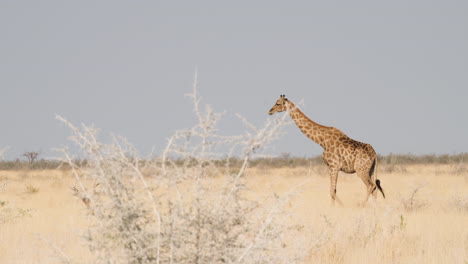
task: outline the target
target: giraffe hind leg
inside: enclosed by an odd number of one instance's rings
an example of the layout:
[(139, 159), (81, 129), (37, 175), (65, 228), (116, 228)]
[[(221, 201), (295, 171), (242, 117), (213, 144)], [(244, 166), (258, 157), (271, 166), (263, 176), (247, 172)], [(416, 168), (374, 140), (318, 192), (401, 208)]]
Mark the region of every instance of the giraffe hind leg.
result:
[(374, 199), (378, 198), (377, 197), (377, 193), (376, 189), (377, 191), (377, 186), (376, 186), (372, 189), (371, 193)]
[(362, 206), (364, 206), (367, 202), (371, 194), (375, 197), (376, 192), (375, 191), (377, 187), (375, 183), (373, 183), (369, 174), (369, 173), (364, 172), (362, 171), (358, 171), (358, 174), (361, 179), (366, 186), (366, 197), (364, 201), (362, 202)]

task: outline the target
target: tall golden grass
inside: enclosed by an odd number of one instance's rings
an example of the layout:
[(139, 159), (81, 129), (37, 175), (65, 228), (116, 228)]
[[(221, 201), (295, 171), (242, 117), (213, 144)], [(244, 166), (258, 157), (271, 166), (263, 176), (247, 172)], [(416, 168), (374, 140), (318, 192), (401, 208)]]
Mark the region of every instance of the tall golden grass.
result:
[[(285, 211), (288, 215), (288, 225), (291, 230), (282, 239), (285, 254), (300, 242), (307, 251), (304, 263), (466, 263), (468, 259), (468, 175), (464, 172), (460, 173), (455, 165), (405, 165), (402, 171), (392, 172), (381, 167), (378, 174), (388, 199), (378, 196), (377, 201), (370, 201), (364, 209), (358, 205), (365, 195), (364, 185), (356, 175), (340, 174), (338, 181), (338, 194), (344, 203), (344, 207), (332, 207), (328, 193), (329, 179), (323, 166), (318, 165), (309, 167), (283, 168), (253, 168), (248, 171), (245, 178), (249, 199), (259, 202), (273, 203), (265, 198), (273, 192), (280, 196), (295, 188), (298, 194), (288, 201)], [(81, 231), (89, 224), (86, 207), (70, 188), (76, 182), (67, 170), (20, 170), (15, 171), (0, 171), (0, 263), (46, 263), (73, 262), (88, 263), (91, 259), (91, 254), (83, 240)], [(213, 188), (223, 181), (222, 177), (213, 176), (207, 180)]]
[(84, 125), (78, 127), (59, 117), (72, 131), (71, 141), (81, 150), (84, 160), (78, 161), (64, 148), (64, 160), (67, 165), (60, 170), (51, 170), (47, 162), (40, 163), (45, 167), (8, 163), (0, 164), (0, 263), (311, 263), (462, 263), (467, 261), (467, 215), (468, 211), (466, 155), (456, 156), (456, 162), (422, 163), (424, 164), (398, 162), (394, 156), (382, 159), (377, 173), (387, 196), (385, 200), (380, 197), (367, 203), (365, 207), (358, 206), (366, 194), (364, 186), (358, 177), (341, 174), (338, 181), (338, 195), (345, 204), (341, 207), (332, 207), (330, 201), (328, 171), (318, 157), (312, 160), (292, 158), (287, 154), (279, 159), (256, 159), (256, 154), (281, 134), (286, 115), (269, 118), (262, 127), (256, 127), (240, 116), (248, 131), (240, 135), (225, 136), (218, 134), (217, 123), (222, 115), (207, 107), (202, 112), (196, 78), (191, 96), (198, 121), (192, 128), (176, 131), (159, 158), (141, 159), (135, 149), (125, 138), (115, 137), (110, 145), (99, 142), (96, 128)]

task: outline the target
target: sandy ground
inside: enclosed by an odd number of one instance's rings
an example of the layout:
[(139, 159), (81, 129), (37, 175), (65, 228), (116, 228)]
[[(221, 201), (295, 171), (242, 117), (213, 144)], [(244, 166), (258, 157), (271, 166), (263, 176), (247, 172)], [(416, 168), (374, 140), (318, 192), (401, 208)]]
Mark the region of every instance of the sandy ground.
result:
[[(331, 206), (329, 195), (329, 179), (323, 167), (307, 168), (283, 168), (279, 169), (261, 168), (250, 169), (246, 177), (246, 181), (251, 199), (260, 200), (274, 193), (281, 196), (295, 189), (297, 194), (289, 200), (285, 209), (288, 213), (288, 223), (300, 236), (285, 238), (285, 251), (299, 242), (307, 246), (303, 263), (468, 263), (468, 176), (466, 172), (459, 173), (450, 165), (416, 165), (405, 168), (404, 172), (378, 172), (387, 198), (383, 199), (380, 193), (376, 201), (372, 200), (364, 208), (358, 205), (365, 195), (365, 186), (356, 175), (339, 174), (338, 195), (344, 203), (343, 207)], [(46, 170), (42, 171), (0, 171), (0, 263), (59, 263), (61, 259), (77, 260), (81, 263), (89, 262), (89, 253), (79, 232), (86, 227), (86, 209), (82, 202), (72, 194), (70, 188), (75, 182), (68, 172)], [(214, 183), (220, 179), (213, 178)]]

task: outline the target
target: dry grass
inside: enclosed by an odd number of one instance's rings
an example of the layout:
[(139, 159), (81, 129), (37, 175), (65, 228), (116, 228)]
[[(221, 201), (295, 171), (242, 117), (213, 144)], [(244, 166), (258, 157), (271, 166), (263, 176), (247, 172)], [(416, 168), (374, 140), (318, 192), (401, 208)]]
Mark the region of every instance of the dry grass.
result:
[(269, 118), (262, 127), (257, 127), (240, 117), (247, 131), (239, 135), (224, 136), (218, 133), (217, 124), (222, 115), (206, 105), (204, 112), (197, 91), (197, 79), (195, 75), (193, 91), (190, 95), (198, 122), (191, 128), (176, 131), (169, 140), (161, 156), (143, 160), (125, 138), (114, 136), (111, 144), (102, 144), (97, 136), (98, 129), (84, 125), (78, 127), (59, 117), (72, 131), (71, 140), (79, 150), (86, 164), (79, 162), (64, 148), (64, 161), (70, 170), (36, 170), (40, 168), (6, 166), (10, 171), (0, 170), (0, 236), (6, 243), (0, 244), (0, 263), (253, 263), (461, 263), (467, 261), (467, 208), (465, 163), (460, 159), (456, 167), (449, 165), (434, 165), (416, 166), (398, 162), (394, 159), (381, 164), (379, 176), (388, 198), (373, 200), (364, 208), (356, 206), (364, 198), (365, 187), (356, 176), (340, 175), (337, 193), (346, 204), (342, 207), (331, 207), (328, 194), (329, 178), (323, 165), (302, 159), (303, 165), (286, 155), (286, 167), (270, 165), (266, 162), (249, 167), (268, 144), (280, 135), (286, 115)]
[[(388, 199), (378, 198), (376, 203), (369, 203), (365, 209), (358, 206), (365, 193), (363, 183), (354, 175), (339, 174), (338, 194), (345, 204), (344, 207), (331, 207), (328, 194), (329, 180), (327, 174), (317, 174), (322, 170), (314, 168), (254, 168), (249, 170), (246, 176), (249, 199), (261, 202), (272, 193), (282, 195), (299, 185), (300, 194), (291, 199), (286, 206), (291, 231), (282, 239), (285, 253), (299, 242), (309, 248), (304, 263), (466, 263), (468, 259), (468, 213), (466, 199), (468, 183), (468, 176), (461, 174), (453, 174), (453, 169), (448, 165), (412, 165), (405, 168), (405, 173), (378, 173)], [(90, 253), (83, 241), (80, 231), (86, 227), (88, 219), (85, 205), (70, 189), (76, 182), (67, 172), (49, 170), (45, 171), (0, 171), (0, 224), (0, 263), (58, 263), (62, 254), (68, 256), (60, 260), (74, 259), (85, 264), (90, 257)], [(221, 177), (211, 177), (207, 180), (213, 187), (224, 181)], [(424, 206), (407, 209), (409, 199)], [(25, 186), (31, 186), (41, 191), (35, 192), (25, 191)]]
[[(5, 222), (0, 225), (0, 234), (2, 242), (0, 246), (0, 263), (58, 263), (57, 254), (53, 251), (53, 247), (45, 242), (41, 237), (49, 240), (59, 248), (63, 248), (69, 255), (86, 261), (87, 251), (82, 245), (79, 232), (86, 224), (86, 218), (83, 214), (83, 207), (71, 193), (68, 187), (73, 181), (69, 174), (58, 170), (48, 170), (46, 171), (0, 171), (1, 182), (6, 184), (5, 188), (0, 193), (0, 201), (4, 201), (5, 205), (0, 208), (0, 218)], [(27, 192), (25, 186), (32, 186), (40, 191), (35, 193)]]

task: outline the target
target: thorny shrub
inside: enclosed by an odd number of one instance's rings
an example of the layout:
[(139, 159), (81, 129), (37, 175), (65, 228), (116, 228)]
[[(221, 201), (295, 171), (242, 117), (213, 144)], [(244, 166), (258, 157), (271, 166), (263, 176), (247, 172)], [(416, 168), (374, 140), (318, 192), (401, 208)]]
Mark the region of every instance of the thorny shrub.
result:
[[(249, 166), (249, 160), (266, 145), (280, 135), (281, 129), (286, 124), (284, 115), (268, 120), (262, 128), (257, 128), (240, 117), (249, 130), (246, 134), (235, 136), (222, 136), (215, 127), (222, 116), (207, 106), (204, 112), (200, 107), (200, 99), (197, 93), (197, 79), (195, 78), (192, 97), (198, 122), (192, 129), (177, 131), (168, 141), (167, 146), (159, 158), (141, 159), (132, 145), (122, 138), (115, 136), (112, 144), (103, 144), (97, 138), (97, 129), (88, 126), (76, 127), (61, 117), (57, 117), (71, 128), (73, 134), (71, 138), (79, 147), (87, 162), (85, 167), (77, 164), (65, 148), (64, 155), (77, 180), (77, 184), (73, 189), (76, 196), (89, 198), (88, 207), (91, 223), (85, 233), (87, 243), (96, 263), (292, 263), (301, 258), (305, 251), (299, 248), (285, 251), (282, 239), (290, 229), (286, 225), (286, 215), (283, 211), (283, 205), (295, 191), (282, 197), (272, 196), (268, 207), (246, 198), (248, 191), (244, 185), (244, 178)], [(233, 170), (229, 162), (236, 155), (241, 155), (242, 165)], [(100, 186), (97, 191), (85, 186)], [(214, 161), (224, 160), (221, 167)]]

